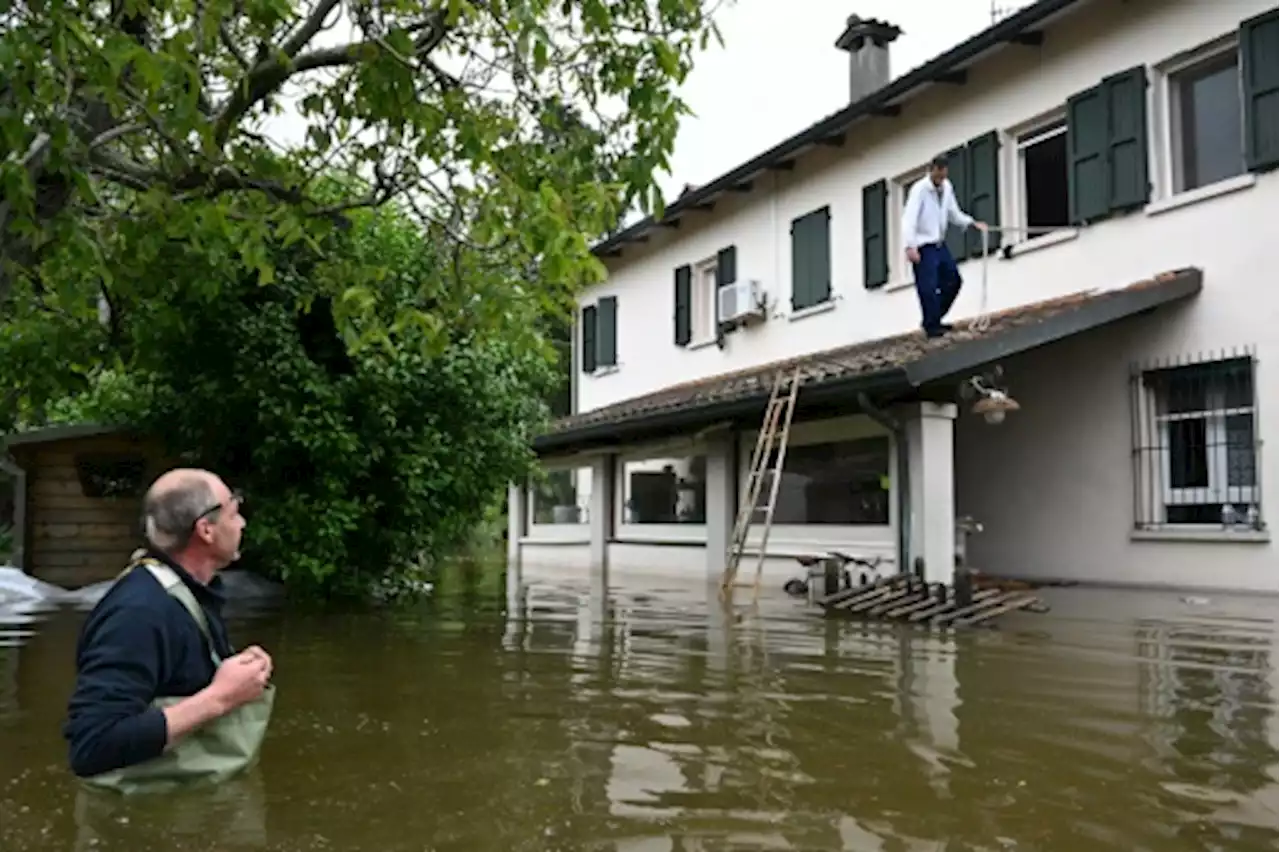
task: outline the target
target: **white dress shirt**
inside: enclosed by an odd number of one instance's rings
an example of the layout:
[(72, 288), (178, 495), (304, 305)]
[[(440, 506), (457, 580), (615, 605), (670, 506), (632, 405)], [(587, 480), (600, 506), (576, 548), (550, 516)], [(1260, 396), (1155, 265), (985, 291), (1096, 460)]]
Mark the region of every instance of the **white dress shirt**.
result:
[(974, 222), (974, 218), (961, 210), (956, 199), (952, 183), (945, 178), (941, 187), (935, 187), (927, 174), (911, 185), (902, 216), (901, 227), (904, 248), (917, 248), (921, 245), (944, 242), (948, 223), (965, 229)]

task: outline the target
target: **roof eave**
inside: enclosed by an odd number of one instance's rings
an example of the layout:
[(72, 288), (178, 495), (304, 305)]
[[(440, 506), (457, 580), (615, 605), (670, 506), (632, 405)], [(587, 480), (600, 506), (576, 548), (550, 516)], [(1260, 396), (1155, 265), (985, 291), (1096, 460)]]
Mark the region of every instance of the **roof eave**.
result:
[(1190, 267), (1156, 279), (1151, 286), (1126, 290), (1111, 295), (1107, 298), (1086, 302), (1070, 312), (1049, 321), (1016, 327), (992, 338), (975, 340), (952, 350), (945, 350), (906, 366), (905, 371), (911, 386), (916, 387), (994, 362), (1002, 358), (1021, 353), (1077, 335), (1195, 295), (1202, 289), (1203, 275), (1201, 268)]
[(1026, 35), (1030, 28), (1046, 23), (1060, 13), (1087, 0), (1039, 0), (919, 67), (898, 78), (864, 98), (831, 115), (716, 179), (683, 195), (666, 207), (661, 219), (649, 216), (596, 244), (591, 250), (597, 256), (611, 255), (660, 226), (679, 227), (678, 217), (687, 212), (704, 207), (727, 192), (738, 190), (767, 170), (845, 131), (858, 120), (888, 113), (895, 115), (901, 101), (930, 85), (943, 81), (947, 76), (995, 49)]
[[(540, 455), (558, 452), (578, 452), (677, 433), (683, 429), (710, 425), (723, 421), (748, 420), (761, 417), (769, 398), (769, 390), (763, 389), (745, 396), (723, 401), (700, 405), (696, 403), (667, 410), (650, 413), (621, 423), (608, 421), (540, 436), (533, 440), (533, 449)], [(797, 414), (839, 401), (853, 403), (857, 393), (891, 393), (911, 390), (906, 371), (901, 366), (878, 372), (831, 379), (805, 389), (796, 402)]]
[(73, 425), (47, 427), (0, 436), (0, 447), (9, 448), (96, 437), (127, 432), (127, 427), (97, 424), (77, 424)]

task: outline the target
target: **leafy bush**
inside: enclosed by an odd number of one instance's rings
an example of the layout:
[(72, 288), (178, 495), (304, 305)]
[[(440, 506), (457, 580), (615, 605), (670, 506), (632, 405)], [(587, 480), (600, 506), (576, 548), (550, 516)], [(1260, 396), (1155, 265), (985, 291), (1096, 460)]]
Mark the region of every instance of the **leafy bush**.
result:
[[(356, 594), (390, 578), (414, 574), (436, 557), (464, 545), (504, 499), (507, 482), (524, 478), (534, 465), (529, 439), (548, 417), (545, 403), (559, 377), (537, 330), (537, 306), (512, 298), (504, 310), (512, 325), (465, 329), (423, 346), (408, 330), (396, 341), (350, 350), (333, 320), (330, 305), (316, 283), (327, 277), (321, 261), (309, 251), (280, 249), (276, 283), (265, 288), (250, 280), (219, 286), (216, 300), (192, 280), (160, 286), (155, 296), (134, 304), (130, 323), (133, 357), (127, 369), (99, 372), (90, 391), (51, 409), (58, 419), (129, 422), (163, 439), (174, 454), (217, 472), (247, 495), (245, 564), (280, 578), (296, 589), (326, 596)], [(435, 274), (421, 256), (392, 258), (387, 286), (418, 292), (420, 277)], [(403, 226), (382, 216), (365, 220), (347, 239), (380, 241), (380, 234)], [(339, 243), (330, 253), (349, 259), (356, 247)]]

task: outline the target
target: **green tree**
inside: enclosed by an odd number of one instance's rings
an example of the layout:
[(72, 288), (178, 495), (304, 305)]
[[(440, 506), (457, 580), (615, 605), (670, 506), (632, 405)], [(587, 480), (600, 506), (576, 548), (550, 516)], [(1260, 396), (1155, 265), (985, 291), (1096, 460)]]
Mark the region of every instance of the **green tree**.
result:
[[(304, 240), (317, 245), (345, 220), (341, 213), (398, 199), (442, 257), (457, 266), (514, 268), (549, 303), (563, 303), (574, 287), (601, 274), (588, 242), (615, 227), (625, 209), (661, 205), (652, 174), (666, 165), (684, 106), (674, 91), (716, 29), (703, 0), (353, 0), (35, 0), (0, 6), (0, 308), (18, 323), (43, 323), (37, 313), (67, 313), (92, 324), (99, 303), (129, 304), (129, 288), (175, 240), (205, 251), (199, 262), (216, 268), (201, 285), (216, 289), (236, 267), (251, 267), (264, 285), (276, 277), (274, 245)], [(355, 280), (337, 302), (339, 324), (360, 313), (366, 344), (416, 324), (429, 344), (445, 325), (428, 310), (394, 328), (372, 323), (383, 291)], [(99, 342), (60, 324), (66, 334), (41, 381), (60, 382), (100, 357)], [(505, 292), (452, 293), (463, 302), (476, 294), (488, 305)], [(291, 123), (270, 124), (289, 103), (296, 107)], [(509, 277), (482, 275), (467, 280), (509, 286)]]
[[(246, 564), (282, 578), (295, 590), (342, 596), (365, 591), (373, 581), (398, 578), (462, 544), (504, 495), (506, 484), (531, 472), (530, 434), (546, 422), (546, 398), (555, 384), (553, 346), (536, 331), (539, 299), (508, 299), (502, 315), (482, 325), (492, 333), (480, 335), (458, 320), (443, 347), (422, 345), (420, 326), (408, 323), (384, 344), (351, 350), (333, 319), (332, 282), (347, 270), (377, 261), (386, 304), (434, 311), (420, 301), (448, 271), (412, 223), (390, 208), (353, 214), (350, 228), (330, 235), (319, 252), (304, 243), (271, 246), (274, 283), (264, 288), (250, 272), (228, 281), (205, 282), (192, 262), (230, 247), (211, 242), (196, 249), (178, 242), (168, 243), (126, 310), (127, 363), (93, 375), (92, 391), (49, 409), (56, 419), (130, 422), (163, 439), (175, 455), (218, 471), (247, 494)], [(185, 267), (194, 271), (181, 278), (164, 272)], [(394, 326), (391, 313), (368, 321)]]

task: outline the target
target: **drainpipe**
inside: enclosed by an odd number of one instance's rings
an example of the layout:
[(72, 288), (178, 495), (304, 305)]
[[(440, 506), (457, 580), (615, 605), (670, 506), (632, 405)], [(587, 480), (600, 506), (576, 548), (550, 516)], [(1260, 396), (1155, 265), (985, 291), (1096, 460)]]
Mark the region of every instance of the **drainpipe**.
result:
[(898, 523), (897, 563), (901, 574), (907, 574), (913, 571), (910, 559), (910, 517), (911, 513), (910, 492), (910, 470), (908, 454), (908, 443), (904, 426), (900, 421), (875, 406), (865, 392), (859, 392), (857, 399), (861, 411), (886, 429), (893, 435), (896, 446), (897, 469), (896, 476), (897, 481)]

